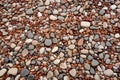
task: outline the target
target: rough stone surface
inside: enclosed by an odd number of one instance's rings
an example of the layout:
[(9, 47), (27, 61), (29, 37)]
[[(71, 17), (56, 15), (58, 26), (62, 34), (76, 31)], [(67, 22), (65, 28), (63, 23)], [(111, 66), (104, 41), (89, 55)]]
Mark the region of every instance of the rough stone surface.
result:
[(7, 71), (8, 70), (4, 68), (0, 70), (0, 77), (4, 76)]
[(12, 75), (16, 75), (18, 73), (18, 69), (16, 68), (11, 68), (8, 70), (8, 74)]
[(81, 24), (82, 27), (90, 27), (90, 22), (84, 21), (82, 21)]
[(107, 76), (112, 76), (113, 75), (113, 71), (110, 69), (108, 69), (104, 71), (104, 74)]
[(69, 72), (72, 77), (76, 76), (77, 72), (76, 73), (76, 69), (71, 69)]

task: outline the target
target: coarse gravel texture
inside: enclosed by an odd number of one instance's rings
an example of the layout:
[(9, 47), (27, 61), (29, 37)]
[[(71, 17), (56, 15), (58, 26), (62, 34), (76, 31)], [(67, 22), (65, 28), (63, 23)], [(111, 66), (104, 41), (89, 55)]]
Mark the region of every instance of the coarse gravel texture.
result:
[(0, 0), (0, 80), (120, 80), (120, 0)]

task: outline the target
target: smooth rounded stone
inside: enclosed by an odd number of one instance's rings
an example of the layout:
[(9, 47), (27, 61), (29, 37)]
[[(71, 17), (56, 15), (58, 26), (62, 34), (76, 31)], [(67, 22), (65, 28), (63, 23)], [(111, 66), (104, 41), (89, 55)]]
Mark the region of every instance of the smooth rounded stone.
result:
[(45, 3), (45, 5), (49, 5), (50, 4), (50, 0), (46, 0)]
[(82, 48), (81, 53), (86, 54), (88, 54), (89, 51), (87, 49), (83, 49)]
[(65, 63), (61, 63), (60, 66), (60, 68), (65, 69), (67, 68), (67, 64)]
[(101, 80), (99, 75), (97, 74), (95, 74), (94, 79), (97, 80)]
[(30, 43), (34, 40), (30, 39), (26, 39), (25, 43), (29, 44)]
[(28, 48), (29, 50), (33, 50), (34, 48), (34, 46), (33, 45), (29, 45)]
[(116, 4), (112, 5), (109, 7), (113, 10), (114, 10), (118, 7), (115, 5)]
[(71, 44), (67, 47), (70, 49), (75, 49), (75, 45), (73, 44)]
[(53, 77), (52, 80), (59, 80), (55, 77)]
[(72, 77), (75, 77), (77, 73), (76, 69), (71, 69), (69, 72)]
[(42, 13), (40, 12), (38, 12), (37, 16), (40, 17), (42, 16)]
[(60, 20), (64, 20), (65, 18), (62, 16), (58, 16), (59, 21)]
[(58, 10), (54, 9), (53, 12), (53, 14), (58, 14)]
[(55, 76), (58, 76), (59, 75), (59, 71), (57, 70), (54, 71)]
[(36, 45), (40, 43), (36, 40), (33, 40), (32, 43), (32, 45)]
[(59, 64), (60, 63), (60, 59), (56, 59), (56, 61), (55, 59), (53, 63), (55, 64)]
[(120, 36), (119, 32), (118, 34), (117, 32), (115, 35), (115, 38), (119, 38)]
[(82, 27), (90, 27), (90, 22), (86, 21), (82, 21), (81, 24)]
[(50, 37), (54, 38), (55, 37), (55, 33), (51, 32), (53, 33), (50, 33)]
[(53, 38), (52, 41), (53, 43), (57, 43), (58, 42), (57, 38)]
[(106, 43), (107, 44), (105, 45), (109, 47), (113, 45), (108, 41)]
[(82, 38), (78, 40), (78, 45), (81, 46), (83, 45), (84, 39)]
[(21, 77), (22, 75), (23, 77), (28, 75), (29, 74), (29, 70), (25, 68), (21, 70), (23, 71), (20, 72)]
[(45, 47), (41, 47), (43, 48), (40, 48), (39, 52), (42, 53), (46, 52), (45, 51)]
[(34, 13), (33, 9), (31, 8), (26, 10), (26, 14), (30, 15)]
[(50, 39), (45, 39), (44, 45), (45, 44), (47, 46), (53, 45), (52, 44), (52, 40)]
[(47, 74), (47, 78), (52, 78), (53, 76), (53, 72), (51, 71), (50, 70)]
[(52, 50), (53, 53), (58, 51), (58, 47), (56, 45)]
[(27, 56), (28, 52), (27, 48), (26, 50), (25, 48), (22, 52), (22, 54), (24, 57)]
[(93, 56), (89, 55), (88, 54), (87, 59), (91, 61), (92, 59), (93, 61)]
[(110, 62), (110, 59), (106, 59), (105, 63), (108, 64), (110, 64), (111, 60)]
[(57, 16), (51, 15), (50, 14), (50, 19), (53, 20), (57, 20)]
[(98, 65), (99, 63), (97, 60), (93, 59), (91, 63), (92, 66), (94, 67)]
[(34, 75), (28, 75), (27, 80), (34, 80)]
[(71, 10), (71, 12), (73, 12), (78, 8), (75, 7), (73, 7), (69, 10)]
[(11, 43), (10, 46), (11, 48), (15, 48), (16, 46), (16, 44), (15, 43)]
[(79, 61), (80, 59), (80, 63), (84, 63), (84, 59), (80, 57)]
[(20, 75), (17, 75), (15, 78), (15, 80), (19, 80), (20, 79)]
[(105, 10), (103, 9), (102, 8), (99, 12), (100, 15), (104, 15), (105, 14)]
[(18, 73), (18, 69), (16, 68), (11, 68), (8, 70), (8, 74), (11, 75), (16, 75)]
[(104, 74), (107, 76), (112, 76), (113, 75), (113, 71), (110, 69), (108, 69), (104, 71)]
[(34, 36), (32, 32), (30, 31), (27, 32), (27, 37), (29, 38), (33, 38)]
[(4, 68), (0, 70), (0, 77), (4, 76), (7, 71), (8, 70)]
[(90, 73), (93, 74), (95, 74), (95, 72), (94, 68), (91, 67), (90, 69)]
[(45, 6), (42, 6), (37, 8), (40, 12), (43, 12), (45, 10)]
[(14, 50), (17, 51), (19, 51), (21, 47), (20, 46), (16, 46)]
[(90, 65), (87, 63), (84, 64), (85, 69), (90, 70)]
[(70, 80), (68, 76), (64, 76), (64, 80)]
[(102, 53), (101, 53), (98, 55), (100, 59), (103, 59), (104, 58), (104, 54)]
[(93, 38), (94, 40), (99, 39), (99, 35), (97, 33)]

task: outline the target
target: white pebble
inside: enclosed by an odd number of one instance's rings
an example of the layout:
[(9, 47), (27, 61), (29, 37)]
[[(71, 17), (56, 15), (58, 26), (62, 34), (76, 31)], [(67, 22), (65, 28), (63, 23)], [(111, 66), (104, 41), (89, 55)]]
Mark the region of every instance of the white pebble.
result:
[(57, 17), (53, 15), (50, 15), (50, 19), (53, 20), (57, 20)]
[(39, 51), (40, 53), (44, 53), (45, 52), (45, 48), (43, 46)]
[(120, 36), (119, 32), (118, 34), (117, 32), (115, 35), (115, 38), (119, 38)]
[(8, 71), (6, 69), (2, 69), (1, 71), (0, 69), (0, 77), (1, 77)]
[(16, 75), (18, 71), (18, 69), (16, 68), (11, 68), (10, 70), (9, 68), (8, 74), (12, 75)]
[(69, 72), (71, 76), (74, 76), (72, 77), (76, 76), (76, 72), (77, 74), (76, 69), (71, 69)]
[(74, 49), (76, 47), (74, 46), (76, 45), (72, 44), (67, 47), (70, 49)]
[(38, 12), (38, 17), (41, 17), (42, 15), (42, 13), (40, 12)]
[(56, 45), (52, 50), (53, 53), (58, 51), (58, 47)]
[(29, 43), (28, 44), (32, 42), (32, 39), (26, 39), (25, 43)]
[(113, 71), (110, 69), (108, 69), (104, 71), (104, 74), (107, 76), (112, 76), (113, 75)]
[(81, 24), (82, 27), (89, 27), (90, 26), (90, 22), (86, 21), (82, 21)]
[(56, 59), (56, 61), (55, 59), (53, 63), (55, 64), (59, 64), (60, 63), (60, 59)]
[(113, 10), (117, 8), (117, 6), (116, 5), (112, 5), (109, 7)]

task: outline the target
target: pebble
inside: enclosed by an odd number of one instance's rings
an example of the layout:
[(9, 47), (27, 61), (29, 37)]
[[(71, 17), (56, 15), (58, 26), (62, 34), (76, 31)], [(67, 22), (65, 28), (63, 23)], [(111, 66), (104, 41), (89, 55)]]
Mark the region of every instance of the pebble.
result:
[(113, 10), (114, 10), (118, 7), (116, 5), (112, 5), (109, 7)]
[(12, 75), (16, 75), (18, 73), (18, 69), (16, 68), (11, 68), (8, 70), (8, 74)]
[(40, 17), (42, 16), (42, 13), (40, 12), (38, 12), (37, 16)]
[(108, 41), (106, 43), (107, 44), (105, 45), (109, 47), (113, 45)]
[(41, 47), (43, 48), (40, 48), (39, 52), (42, 53), (46, 52), (45, 51), (45, 47)]
[(115, 35), (115, 38), (119, 38), (120, 36), (119, 32), (118, 34), (117, 32)]
[(53, 45), (52, 44), (52, 40), (50, 39), (45, 39), (44, 45), (45, 44), (47, 46)]
[(110, 69), (108, 69), (104, 71), (104, 74), (107, 76), (112, 76), (113, 75), (113, 71)]
[(53, 72), (51, 71), (50, 70), (47, 74), (47, 78), (52, 78), (53, 76)]
[(30, 15), (34, 13), (33, 9), (31, 8), (26, 10), (26, 14)]
[(29, 70), (25, 68), (21, 70), (23, 71), (20, 72), (21, 77), (22, 75), (23, 77), (28, 75), (29, 74)]
[(19, 51), (21, 47), (20, 46), (16, 46), (14, 50), (17, 51)]
[(65, 69), (67, 68), (67, 64), (65, 63), (61, 63), (60, 66), (60, 68)]
[(98, 61), (93, 59), (91, 63), (92, 66), (94, 67), (98, 65), (100, 63)]
[(95, 72), (94, 68), (91, 67), (90, 69), (90, 73), (93, 74), (95, 74)]
[(59, 64), (60, 63), (60, 59), (56, 59), (56, 61), (55, 59), (53, 63), (55, 64)]
[(88, 54), (88, 50), (87, 49), (83, 49), (82, 48), (81, 53), (86, 54)]
[(70, 49), (74, 49), (76, 47), (74, 46), (76, 45), (72, 44), (67, 47)]
[(82, 27), (90, 27), (90, 22), (86, 21), (82, 21), (81, 24)]
[(27, 80), (34, 80), (34, 75), (28, 75)]
[(57, 70), (54, 71), (55, 76), (58, 76), (59, 75), (59, 71)]
[(10, 46), (11, 48), (15, 48), (16, 46), (16, 44), (15, 43), (11, 43)]
[(53, 53), (58, 51), (58, 47), (56, 45), (52, 50)]
[(22, 54), (24, 57), (27, 56), (28, 52), (27, 48), (26, 50), (25, 48), (22, 52)]
[(28, 49), (31, 50), (35, 49), (34, 48), (34, 46), (33, 45), (29, 45)]
[(41, 12), (43, 12), (45, 9), (45, 7), (43, 6), (36, 8)]
[(34, 36), (32, 32), (30, 31), (28, 31), (27, 34), (28, 38), (33, 38)]
[(77, 69), (71, 69), (69, 72), (72, 77), (75, 77), (77, 73), (76, 70)]
[(19, 80), (20, 79), (20, 75), (17, 75), (15, 78), (15, 80)]
[(104, 15), (105, 14), (105, 10), (103, 9), (102, 8), (99, 12), (100, 15)]
[(85, 69), (90, 70), (90, 65), (87, 63), (84, 64)]
[(36, 45), (40, 43), (36, 40), (34, 40), (31, 42), (33, 43), (31, 44), (36, 46)]
[(78, 40), (78, 45), (81, 46), (83, 45), (84, 39), (82, 38)]
[(68, 76), (64, 76), (64, 80), (70, 80)]
[(0, 70), (0, 77), (4, 76), (7, 71), (8, 70), (4, 68)]
[(50, 19), (53, 20), (57, 20), (57, 17), (53, 15), (50, 15)]
[(34, 40), (30, 39), (26, 39), (25, 43), (29, 44), (30, 43)]
[(97, 74), (95, 74), (94, 79), (97, 80), (101, 80), (99, 75)]

